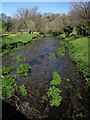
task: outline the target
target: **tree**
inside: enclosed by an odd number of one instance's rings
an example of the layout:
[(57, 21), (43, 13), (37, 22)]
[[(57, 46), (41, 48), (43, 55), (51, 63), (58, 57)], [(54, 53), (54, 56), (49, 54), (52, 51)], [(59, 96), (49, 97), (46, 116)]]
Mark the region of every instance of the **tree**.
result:
[(75, 2), (71, 5), (74, 6), (71, 8), (73, 8), (70, 13), (71, 17), (72, 20), (75, 26), (77, 26), (77, 29), (80, 35), (90, 35), (90, 26), (89, 28), (90, 22), (90, 2)]
[(12, 18), (8, 16), (6, 16), (3, 12), (0, 16), (0, 18), (2, 22), (2, 29), (5, 33), (6, 30), (8, 32), (12, 31), (13, 27)]
[(23, 25), (22, 28), (23, 30), (27, 29), (25, 30), (29, 33), (35, 31), (35, 21), (37, 13), (37, 9), (39, 8), (35, 7), (29, 10), (30, 9), (24, 9), (22, 8), (17, 11), (17, 16)]

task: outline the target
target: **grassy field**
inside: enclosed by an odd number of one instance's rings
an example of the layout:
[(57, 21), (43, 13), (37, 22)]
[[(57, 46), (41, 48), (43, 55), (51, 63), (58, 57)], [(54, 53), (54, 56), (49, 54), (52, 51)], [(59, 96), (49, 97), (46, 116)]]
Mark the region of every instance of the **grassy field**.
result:
[(66, 41), (68, 41), (67, 47), (68, 47), (70, 58), (71, 56), (72, 62), (73, 60), (76, 64), (77, 70), (84, 76), (87, 81), (87, 82), (90, 87), (89, 74), (89, 70), (88, 72), (89, 67), (88, 58), (88, 39), (90, 38), (86, 37), (81, 37), (75, 38), (76, 37), (72, 38), (66, 38)]

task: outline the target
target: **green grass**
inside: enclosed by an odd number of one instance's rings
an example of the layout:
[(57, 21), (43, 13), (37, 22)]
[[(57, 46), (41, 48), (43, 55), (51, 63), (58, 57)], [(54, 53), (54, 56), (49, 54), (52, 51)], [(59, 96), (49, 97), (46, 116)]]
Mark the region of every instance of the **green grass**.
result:
[(77, 38), (69, 38), (65, 40), (69, 42), (69, 44), (67, 46), (69, 50), (69, 54), (73, 62), (74, 61), (76, 64), (77, 70), (81, 72), (81, 74), (86, 78), (84, 79), (88, 79), (88, 77), (90, 77), (89, 72), (88, 68), (89, 69), (88, 54), (88, 37), (81, 37)]
[(28, 76), (31, 69), (30, 65), (26, 63), (25, 64), (21, 64), (19, 68), (17, 68), (17, 73), (20, 74), (25, 75), (23, 76)]
[(19, 43), (20, 42), (24, 43), (31, 42), (33, 39), (41, 37), (41, 35), (37, 33), (33, 34), (11, 34), (7, 36), (3, 37), (2, 42), (2, 46), (5, 45), (9, 45), (13, 43), (17, 43), (18, 42)]

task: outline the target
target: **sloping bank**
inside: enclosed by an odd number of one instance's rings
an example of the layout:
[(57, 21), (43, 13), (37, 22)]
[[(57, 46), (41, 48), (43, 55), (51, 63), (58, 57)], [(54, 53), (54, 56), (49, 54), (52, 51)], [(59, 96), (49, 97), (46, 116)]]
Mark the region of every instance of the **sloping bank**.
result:
[(2, 55), (5, 55), (10, 54), (10, 53), (15, 51), (19, 49), (23, 46), (23, 47), (28, 44), (37, 40), (41, 39), (41, 38), (44, 36), (38, 33), (34, 33), (32, 34), (11, 34), (3, 35), (2, 38)]
[(68, 53), (72, 61), (75, 62), (76, 66), (78, 71), (82, 74), (86, 81), (86, 83), (90, 88), (90, 81), (89, 68), (88, 53), (88, 43), (89, 37), (73, 37), (71, 38), (66, 38), (64, 42), (65, 47), (68, 49)]

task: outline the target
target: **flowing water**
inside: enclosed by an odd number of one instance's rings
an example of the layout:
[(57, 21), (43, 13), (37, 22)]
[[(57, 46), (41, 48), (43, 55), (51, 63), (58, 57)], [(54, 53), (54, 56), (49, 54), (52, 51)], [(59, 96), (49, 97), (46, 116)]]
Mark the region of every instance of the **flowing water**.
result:
[[(19, 100), (15, 99), (17, 98), (12, 98), (8, 103), (14, 106), (17, 104), (18, 108), (17, 107), (17, 111), (19, 111), (27, 117), (27, 119), (35, 120), (37, 118), (47, 119), (49, 120), (51, 118), (62, 120), (74, 120), (74, 119), (79, 118), (77, 120), (83, 116), (84, 119), (87, 120), (88, 112), (87, 103), (87, 99), (84, 99), (83, 101), (82, 97), (85, 97), (86, 92), (84, 88), (84, 82), (83, 77), (79, 74), (81, 73), (77, 72), (75, 65), (71, 61), (69, 56), (65, 53), (66, 54), (62, 57), (57, 55), (57, 48), (61, 46), (60, 41), (52, 37), (46, 37), (41, 40), (34, 43), (33, 43), (26, 45), (26, 47), (20, 50), (14, 54), (3, 57), (3, 65), (6, 66), (15, 65), (17, 68), (20, 64), (15, 61), (15, 57), (18, 55), (21, 55), (26, 58), (26, 59), (24, 63), (26, 63), (30, 64), (31, 68), (31, 72), (29, 75), (29, 77), (24, 77), (20, 75), (19, 74), (18, 76), (16, 72), (12, 73), (16, 75), (17, 75), (17, 83), (20, 85), (23, 84), (27, 87), (29, 95), (28, 96), (24, 98), (19, 96)], [(49, 84), (52, 79), (52, 72), (57, 71), (58, 71), (62, 78), (62, 82), (60, 88), (62, 92), (62, 97), (63, 99), (60, 106), (58, 107), (50, 107), (48, 104), (48, 103), (43, 104), (42, 101), (42, 97), (46, 92), (48, 90)], [(50, 52), (54, 52), (55, 56), (54, 57), (49, 55)], [(7, 118), (11, 116), (11, 114), (12, 113), (8, 112)], [(3, 112), (6, 107), (5, 108), (5, 103), (3, 103)], [(17, 114), (12, 114), (13, 116)], [(74, 117), (74, 116), (78, 116), (75, 118)], [(26, 118), (22, 118), (23, 120)], [(5, 113), (6, 112), (2, 113), (5, 114)]]

